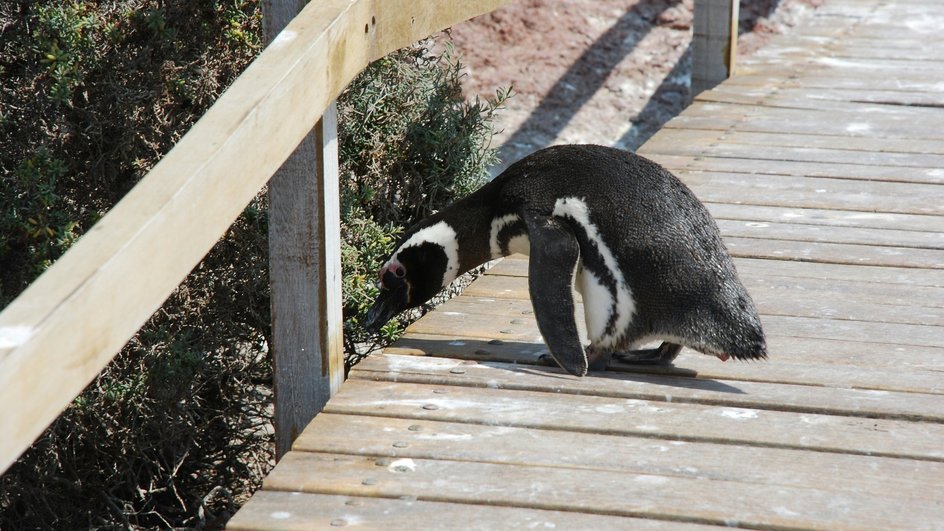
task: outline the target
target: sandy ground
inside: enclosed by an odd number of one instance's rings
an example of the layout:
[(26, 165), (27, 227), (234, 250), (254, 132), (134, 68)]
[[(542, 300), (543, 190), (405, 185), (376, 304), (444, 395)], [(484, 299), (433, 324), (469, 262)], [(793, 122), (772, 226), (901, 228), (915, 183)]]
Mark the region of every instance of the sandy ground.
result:
[[(495, 142), (499, 147), (504, 166), (541, 147), (564, 143), (596, 143), (634, 150), (684, 107), (689, 97), (691, 57), (690, 50), (693, 0), (518, 0), (503, 8), (452, 28), (451, 33), (457, 51), (468, 72), (463, 85), (467, 96), (492, 97), (499, 88), (512, 87), (514, 94), (499, 117)], [(741, 0), (739, 55), (751, 54), (773, 35), (785, 32), (824, 0)]]

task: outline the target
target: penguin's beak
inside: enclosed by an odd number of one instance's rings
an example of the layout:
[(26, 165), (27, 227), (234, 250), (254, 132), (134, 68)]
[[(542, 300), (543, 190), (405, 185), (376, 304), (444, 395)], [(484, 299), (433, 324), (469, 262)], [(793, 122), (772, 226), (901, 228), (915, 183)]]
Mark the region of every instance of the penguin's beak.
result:
[(408, 287), (405, 282), (401, 282), (399, 285), (391, 289), (383, 288), (367, 314), (367, 321), (364, 325), (369, 334), (375, 334), (392, 318), (407, 307), (408, 299)]

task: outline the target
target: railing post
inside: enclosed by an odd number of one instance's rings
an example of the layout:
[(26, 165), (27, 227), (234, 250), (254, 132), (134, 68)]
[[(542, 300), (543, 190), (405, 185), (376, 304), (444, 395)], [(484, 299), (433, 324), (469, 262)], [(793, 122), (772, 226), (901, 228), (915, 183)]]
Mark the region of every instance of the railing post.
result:
[(691, 101), (702, 91), (710, 89), (734, 74), (737, 44), (739, 9), (739, 0), (695, 0), (694, 10), (692, 70), (691, 79)]
[[(280, 457), (290, 449), (292, 442), (337, 390), (343, 379), (343, 362), (341, 304), (340, 235), (337, 146), (337, 110), (333, 103), (312, 130), (269, 182), (269, 251), (272, 321), (272, 345), (275, 404), (276, 457)], [(264, 0), (263, 10), (266, 38), (270, 43), (279, 32), (307, 3), (303, 0)]]

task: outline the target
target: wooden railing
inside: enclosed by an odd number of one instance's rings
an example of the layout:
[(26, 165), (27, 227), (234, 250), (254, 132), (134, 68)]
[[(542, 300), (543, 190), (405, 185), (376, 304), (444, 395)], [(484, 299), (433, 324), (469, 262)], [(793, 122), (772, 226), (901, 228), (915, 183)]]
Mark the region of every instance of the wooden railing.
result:
[[(451, 25), (499, 7), (509, 0), (314, 0), (293, 17), (305, 0), (270, 0), (265, 3), (270, 44), (167, 155), (114, 208), (0, 314), (0, 472), (4, 471), (118, 352), (204, 256), (262, 187), (270, 182), (270, 241), (278, 448), (281, 454), (340, 384), (344, 374), (341, 349), (339, 235), (335, 120), (331, 102), (369, 62)], [(696, 15), (715, 1), (730, 5), (733, 0), (696, 0)]]

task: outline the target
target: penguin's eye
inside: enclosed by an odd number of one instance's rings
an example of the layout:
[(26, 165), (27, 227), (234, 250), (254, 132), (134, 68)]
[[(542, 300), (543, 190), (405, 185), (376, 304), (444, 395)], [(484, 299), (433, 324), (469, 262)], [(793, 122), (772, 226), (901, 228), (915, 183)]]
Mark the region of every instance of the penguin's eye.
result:
[(400, 264), (395, 263), (393, 264), (388, 264), (381, 269), (380, 276), (380, 287), (388, 289), (393, 289), (399, 287), (405, 282), (406, 268)]

